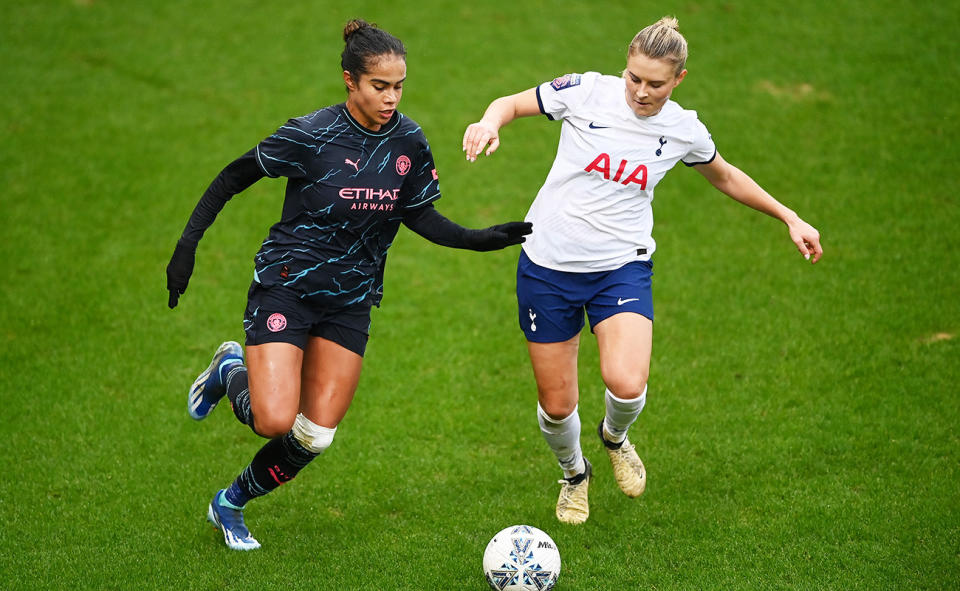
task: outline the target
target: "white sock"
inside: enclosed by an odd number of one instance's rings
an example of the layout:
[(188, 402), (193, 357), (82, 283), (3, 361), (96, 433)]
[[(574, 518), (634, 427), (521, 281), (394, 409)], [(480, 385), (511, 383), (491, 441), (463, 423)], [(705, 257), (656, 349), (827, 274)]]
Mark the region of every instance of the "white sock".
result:
[(569, 416), (559, 420), (549, 417), (538, 403), (537, 409), (538, 419), (541, 431), (547, 443), (557, 458), (560, 466), (563, 470), (565, 478), (570, 478), (584, 472), (586, 468), (580, 444), (581, 424), (577, 406)]
[(606, 388), (605, 399), (606, 412), (604, 420), (604, 429), (611, 443), (620, 443), (625, 439), (628, 429), (635, 421), (645, 405), (647, 390), (646, 385), (641, 395), (634, 399), (620, 399), (613, 395), (610, 390)]

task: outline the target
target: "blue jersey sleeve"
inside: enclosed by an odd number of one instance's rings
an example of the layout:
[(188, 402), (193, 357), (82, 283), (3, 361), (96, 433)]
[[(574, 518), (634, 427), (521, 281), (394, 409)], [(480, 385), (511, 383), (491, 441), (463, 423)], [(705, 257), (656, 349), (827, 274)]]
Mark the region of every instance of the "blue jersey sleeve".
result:
[(314, 157), (317, 152), (316, 138), (313, 134), (304, 128), (304, 118), (295, 118), (290, 120), (273, 134), (259, 143), (256, 148), (256, 155), (258, 164), (267, 176), (274, 177), (301, 178), (305, 176), (310, 159)]
[(403, 203), (402, 208), (415, 208), (439, 199), (440, 195), (438, 176), (431, 150), (425, 137), (420, 131), (417, 143), (417, 152), (410, 161), (405, 163), (399, 158), (397, 162), (398, 172), (402, 172), (402, 166), (409, 166), (409, 170), (406, 174), (402, 187)]

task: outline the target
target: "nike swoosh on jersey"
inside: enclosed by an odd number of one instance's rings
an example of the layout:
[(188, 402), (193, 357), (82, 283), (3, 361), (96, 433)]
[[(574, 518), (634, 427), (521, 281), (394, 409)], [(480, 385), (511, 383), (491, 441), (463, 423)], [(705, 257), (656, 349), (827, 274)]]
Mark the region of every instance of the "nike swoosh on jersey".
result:
[(591, 121), (588, 126), (592, 129), (604, 129), (609, 127), (607, 126), (600, 126)]
[(621, 306), (626, 303), (634, 301), (639, 301), (639, 298), (634, 298), (626, 299), (618, 298), (618, 304), (616, 305)]

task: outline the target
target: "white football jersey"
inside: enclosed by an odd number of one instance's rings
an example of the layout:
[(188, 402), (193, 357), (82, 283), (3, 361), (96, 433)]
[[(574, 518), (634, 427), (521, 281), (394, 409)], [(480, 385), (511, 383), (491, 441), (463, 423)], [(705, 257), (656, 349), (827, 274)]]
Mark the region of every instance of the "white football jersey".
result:
[(717, 152), (711, 136), (694, 111), (684, 109), (670, 99), (656, 116), (637, 117), (627, 103), (623, 78), (590, 72), (583, 74), (569, 74), (538, 86), (537, 93), (540, 109), (551, 120), (562, 119), (562, 127), (555, 161), (525, 219), (533, 224), (533, 231), (522, 247), (534, 264), (561, 271), (584, 272), (612, 270), (632, 261), (649, 259), (657, 246), (651, 235), (653, 226), (652, 203), (656, 184), (679, 161), (692, 165), (712, 161)]

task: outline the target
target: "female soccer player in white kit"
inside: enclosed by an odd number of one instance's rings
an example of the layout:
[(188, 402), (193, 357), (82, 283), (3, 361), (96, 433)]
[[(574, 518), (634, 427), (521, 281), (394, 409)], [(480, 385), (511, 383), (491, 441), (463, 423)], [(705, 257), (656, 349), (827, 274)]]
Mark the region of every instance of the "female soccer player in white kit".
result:
[(645, 468), (626, 435), (645, 404), (652, 342), (653, 312), (650, 284), (656, 243), (651, 235), (653, 191), (659, 181), (679, 160), (701, 173), (712, 185), (737, 201), (782, 221), (800, 253), (814, 264), (823, 255), (818, 231), (719, 155), (708, 131), (693, 112), (670, 100), (671, 92), (686, 76), (687, 45), (673, 17), (665, 17), (636, 34), (629, 47), (626, 68), (620, 78), (596, 73), (568, 74), (519, 93), (493, 100), (479, 121), (467, 127), (462, 144), (468, 160), (473, 162), (483, 150), (488, 156), (499, 148), (499, 129), (515, 118), (542, 114), (551, 120), (563, 120), (556, 159), (526, 218), (535, 229), (522, 248), (517, 275), (518, 309), (538, 389), (538, 419), (542, 432), (565, 474), (555, 514), (562, 523), (582, 523), (589, 517), (588, 487), (593, 469), (581, 452), (578, 408), (577, 357), (584, 310), (598, 342), (602, 378), (605, 384), (605, 417), (597, 427), (620, 489), (632, 498), (645, 491)]

